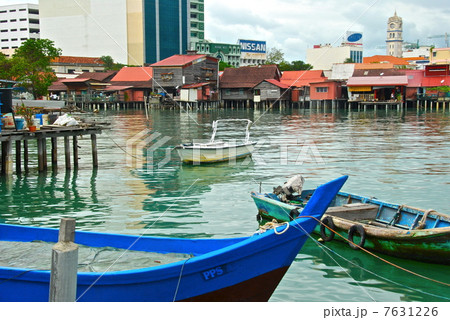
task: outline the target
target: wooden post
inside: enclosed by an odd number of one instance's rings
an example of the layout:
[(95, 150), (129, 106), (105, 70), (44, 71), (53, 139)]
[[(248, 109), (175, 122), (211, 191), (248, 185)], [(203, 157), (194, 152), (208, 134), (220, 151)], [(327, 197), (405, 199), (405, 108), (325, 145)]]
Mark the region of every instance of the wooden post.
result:
[(16, 174), (21, 174), (22, 170), (21, 169), (21, 141), (19, 140), (17, 140), (15, 144), (16, 150)]
[(97, 146), (97, 139), (95, 134), (91, 134), (91, 137), (92, 153), (93, 167), (96, 168), (98, 167), (98, 163)]
[(54, 170), (57, 166), (57, 139), (56, 137), (52, 137), (51, 140), (51, 149), (52, 147), (51, 155), (52, 167)]
[(61, 220), (58, 243), (53, 246), (52, 253), (51, 272), (49, 298), (49, 302), (74, 302), (76, 299), (77, 277), (78, 255), (78, 245), (74, 243), (75, 233), (75, 219), (63, 218)]
[(28, 172), (29, 153), (28, 152), (28, 140), (24, 140), (23, 143), (24, 151), (23, 149), (24, 155), (24, 168), (25, 172)]
[(8, 175), (12, 174), (13, 170), (12, 155), (12, 144), (11, 140), (7, 141), (2, 141), (2, 174), (7, 175)]
[(44, 139), (40, 138), (41, 139), (37, 139), (38, 157), (38, 168), (40, 172), (44, 171), (45, 169), (45, 164), (44, 157), (46, 157), (44, 147)]
[(65, 163), (66, 169), (71, 169), (70, 156), (70, 144), (69, 137), (67, 136), (64, 137), (65, 155)]
[(74, 168), (77, 168), (78, 166), (78, 138), (75, 134), (73, 137), (73, 150), (74, 164)]

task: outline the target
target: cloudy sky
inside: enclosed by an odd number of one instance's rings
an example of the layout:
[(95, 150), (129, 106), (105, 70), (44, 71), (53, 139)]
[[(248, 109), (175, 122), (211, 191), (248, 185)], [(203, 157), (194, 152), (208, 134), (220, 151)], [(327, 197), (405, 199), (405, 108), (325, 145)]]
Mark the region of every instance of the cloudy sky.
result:
[[(329, 43), (335, 46), (340, 45), (343, 36), (347, 30), (363, 32), (364, 56), (370, 56), (376, 54), (385, 54), (385, 49), (379, 47), (385, 45), (387, 22), (388, 18), (396, 12), (403, 20), (404, 41), (428, 45), (439, 47), (445, 46), (444, 38), (429, 38), (430, 36), (450, 34), (450, 4), (448, 0), (337, 0), (205, 0), (205, 18), (206, 38), (214, 42), (235, 43), (240, 39), (266, 40), (268, 49), (274, 47), (283, 51), (287, 61), (306, 60), (306, 50), (316, 44), (324, 44)], [(3, 5), (22, 2), (18, 0), (0, 0)], [(24, 0), (29, 3), (38, 3), (38, 0)]]

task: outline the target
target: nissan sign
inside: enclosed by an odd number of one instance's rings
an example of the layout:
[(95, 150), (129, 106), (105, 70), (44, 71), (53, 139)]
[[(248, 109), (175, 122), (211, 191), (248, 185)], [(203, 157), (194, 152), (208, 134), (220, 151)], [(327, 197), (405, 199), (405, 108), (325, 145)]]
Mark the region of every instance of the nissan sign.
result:
[(266, 54), (266, 42), (264, 41), (244, 40), (239, 40), (239, 43), (241, 48), (241, 52), (260, 53)]

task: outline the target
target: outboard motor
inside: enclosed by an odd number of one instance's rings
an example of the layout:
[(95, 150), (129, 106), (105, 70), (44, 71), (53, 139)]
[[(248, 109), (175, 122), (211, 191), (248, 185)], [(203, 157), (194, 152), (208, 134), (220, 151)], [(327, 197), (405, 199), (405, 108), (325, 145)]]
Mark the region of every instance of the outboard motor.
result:
[(293, 199), (294, 198), (294, 194), (296, 194), (300, 195), (302, 191), (304, 182), (305, 181), (302, 175), (296, 175), (292, 177), (286, 182), (285, 182), (283, 186), (279, 186), (275, 188), (274, 189), (273, 193), (279, 196), (279, 197), (282, 202), (288, 202), (288, 201)]

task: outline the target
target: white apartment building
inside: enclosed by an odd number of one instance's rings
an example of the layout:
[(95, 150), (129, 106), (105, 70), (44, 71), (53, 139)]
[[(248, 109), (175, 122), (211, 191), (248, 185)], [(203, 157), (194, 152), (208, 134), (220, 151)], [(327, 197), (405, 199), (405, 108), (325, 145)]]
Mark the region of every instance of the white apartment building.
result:
[(306, 63), (307, 63), (313, 66), (313, 70), (331, 70), (333, 65), (337, 63), (344, 63), (347, 59), (351, 59), (352, 63), (362, 63), (363, 53), (363, 49), (364, 48), (350, 45), (342, 45), (338, 47), (333, 47), (329, 44), (324, 45), (315, 45), (313, 48), (307, 49), (306, 58)]
[(22, 4), (10, 5), (4, 6), (0, 6), (0, 51), (5, 55), (10, 56), (13, 54), (14, 50), (21, 46), (23, 42), (31, 38), (36, 39), (40, 38), (39, 12), (39, 5), (35, 4), (29, 4), (26, 3)]

